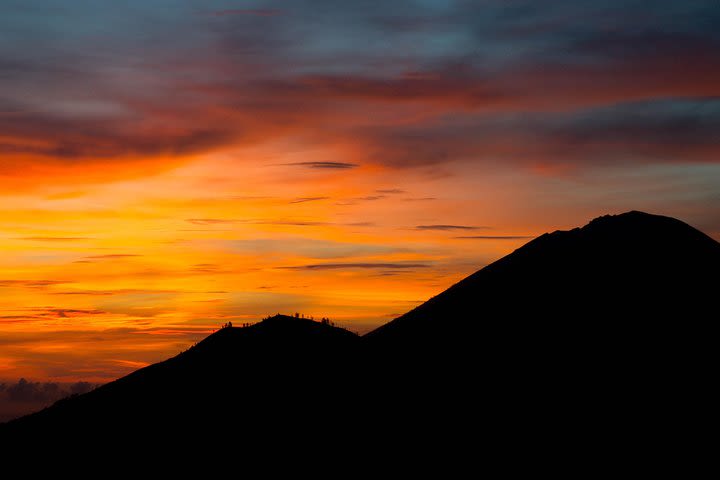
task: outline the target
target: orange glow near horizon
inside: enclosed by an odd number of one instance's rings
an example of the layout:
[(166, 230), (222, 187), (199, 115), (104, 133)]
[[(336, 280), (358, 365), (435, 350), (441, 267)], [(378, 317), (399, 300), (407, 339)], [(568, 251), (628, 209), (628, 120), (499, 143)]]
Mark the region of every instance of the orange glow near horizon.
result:
[[(143, 365), (172, 356), (226, 321), (253, 321), (277, 312), (327, 316), (351, 330), (364, 332), (386, 322), (432, 296), (474, 270), (521, 245), (526, 239), (466, 239), (457, 237), (477, 235), (535, 235), (536, 227), (488, 227), (478, 222), (499, 216), (467, 211), (468, 215), (446, 215), (467, 201), (461, 192), (444, 191), (426, 178), (408, 179), (402, 188), (382, 182), (388, 173), (378, 168), (354, 168), (352, 178), (342, 169), (313, 169), (268, 157), (237, 166), (232, 154), (215, 154), (151, 175), (95, 183), (85, 178), (35, 186), (22, 193), (6, 194), (0, 212), (3, 231), (0, 247), (6, 254), (0, 261), (0, 307), (2, 327), (0, 337), (14, 340), (3, 345), (0, 361), (2, 377), (62, 380), (107, 381)], [(292, 163), (303, 163), (303, 156), (292, 156)], [(488, 201), (503, 192), (487, 192)]]
[(0, 276), (1, 339), (5, 339), (0, 359), (2, 377), (103, 382), (179, 352), (226, 321), (255, 321), (269, 314), (301, 312), (318, 317), (327, 316), (351, 330), (364, 332), (389, 321), (544, 231), (583, 223), (587, 211), (565, 212), (566, 224), (552, 225), (545, 216), (548, 200), (522, 205), (522, 192), (532, 192), (524, 182), (543, 182), (542, 176), (494, 173), (467, 183), (424, 175), (404, 175), (402, 185), (386, 182), (393, 172), (377, 167), (354, 167), (350, 177), (345, 169), (309, 169), (302, 163), (318, 156), (292, 155), (292, 162), (282, 161), (282, 155), (253, 150), (256, 160), (235, 161), (239, 152), (209, 155), (157, 173), (97, 183), (86, 180), (39, 184), (23, 193), (7, 194), (0, 210), (2, 221)]

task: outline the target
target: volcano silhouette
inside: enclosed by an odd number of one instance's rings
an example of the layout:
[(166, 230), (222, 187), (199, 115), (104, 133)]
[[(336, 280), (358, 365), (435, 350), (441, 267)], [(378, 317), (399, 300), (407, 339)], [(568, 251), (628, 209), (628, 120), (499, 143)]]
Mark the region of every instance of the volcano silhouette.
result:
[[(256, 439), (280, 432), (322, 432), (346, 439), (357, 433), (422, 426), (426, 430), (451, 425), (477, 425), (481, 414), (484, 428), (503, 417), (504, 430), (513, 422), (531, 423), (553, 415), (580, 415), (593, 410), (596, 421), (632, 412), (649, 419), (663, 408), (655, 399), (699, 395), (714, 352), (720, 243), (677, 219), (636, 212), (600, 217), (581, 228), (545, 234), (475, 273), (420, 306), (363, 337), (327, 324), (279, 315), (245, 328), (223, 328), (179, 356), (140, 370), (83, 395), (58, 402), (50, 408), (0, 426), (0, 438), (51, 438), (73, 428), (99, 439), (122, 432), (152, 432), (160, 438), (178, 430), (236, 428)], [(625, 399), (622, 408), (615, 401), (620, 396)]]
[(368, 334), (367, 339), (375, 343), (410, 346), (415, 342), (447, 340), (454, 336), (459, 340), (484, 332), (503, 331), (522, 336), (555, 334), (569, 340), (574, 335), (586, 335), (585, 342), (595, 336), (628, 337), (636, 334), (652, 336), (659, 327), (677, 328), (685, 321), (708, 319), (715, 307), (717, 275), (720, 271), (720, 244), (703, 233), (676, 219), (633, 211), (625, 214), (597, 218), (584, 227), (542, 235), (509, 255), (475, 273), (417, 308)]

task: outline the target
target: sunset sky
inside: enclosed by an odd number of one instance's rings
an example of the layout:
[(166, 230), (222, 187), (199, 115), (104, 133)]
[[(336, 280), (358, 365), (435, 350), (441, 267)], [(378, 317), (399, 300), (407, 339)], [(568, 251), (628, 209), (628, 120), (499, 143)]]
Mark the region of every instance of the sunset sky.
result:
[(250, 322), (278, 312), (323, 316), (360, 333), (385, 323), (543, 232), (582, 225), (596, 216), (635, 209), (675, 216), (720, 240), (720, 4), (716, 1), (474, 0), (313, 1), (101, 0), (2, 0), (0, 16), (0, 381), (104, 382), (183, 350), (224, 322)]

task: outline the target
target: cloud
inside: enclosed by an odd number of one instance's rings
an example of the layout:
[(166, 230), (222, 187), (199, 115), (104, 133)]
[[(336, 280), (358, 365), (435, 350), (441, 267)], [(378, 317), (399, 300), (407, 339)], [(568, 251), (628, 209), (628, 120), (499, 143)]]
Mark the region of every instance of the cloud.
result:
[(421, 230), (425, 231), (429, 230), (442, 231), (465, 230), (489, 229), (491, 227), (483, 226), (471, 226), (459, 225), (437, 224), (431, 225), (419, 225), (414, 228), (417, 230)]
[[(567, 111), (610, 104), (671, 97), (682, 98), (712, 97), (720, 95), (720, 87), (716, 84), (720, 79), (720, 60), (694, 53), (690, 59), (678, 61), (686, 70), (682, 72), (676, 71), (678, 60), (665, 57), (619, 59), (586, 65), (570, 65), (558, 63), (540, 63), (512, 66), (498, 73), (490, 74), (473, 66), (441, 67), (423, 72), (408, 72), (395, 77), (331, 76), (313, 76), (293, 80), (300, 86), (295, 93), (319, 100), (329, 101), (333, 100), (370, 101), (389, 104), (422, 103), (436, 110), (476, 112)], [(534, 82), (526, 82), (526, 78), (533, 78)]]
[(294, 204), (310, 202), (326, 200), (327, 200), (331, 197), (323, 196), (318, 196), (314, 197), (300, 197), (293, 200), (288, 203)]
[[(719, 17), (713, 8), (667, 2), (650, 18), (637, 8), (610, 1), (607, 6), (588, 9), (562, 2), (544, 8), (508, 6), (506, 2), (489, 1), (478, 7), (466, 2), (436, 5), (400, 2), (377, 13), (371, 7), (336, 7), (325, 1), (321, 10), (304, 2), (284, 3), (277, 9), (227, 9), (203, 14), (228, 20), (198, 18), (188, 6), (178, 6), (176, 14), (154, 22), (163, 12), (149, 2), (140, 16), (124, 6), (105, 13), (70, 5), (48, 26), (11, 5), (4, 10), (0, 30), (9, 32), (9, 43), (41, 46), (26, 51), (0, 53), (4, 97), (0, 98), (1, 176), (13, 188), (66, 176), (89, 181), (146, 175), (149, 169), (163, 170), (205, 154), (267, 144), (340, 149), (343, 162), (306, 161), (290, 163), (303, 168), (348, 170), (360, 165), (411, 168), (462, 161), (525, 166), (540, 162), (587, 166), (628, 149), (624, 162), (677, 161), (686, 149), (691, 160), (717, 161), (719, 149), (706, 128), (696, 134), (700, 147), (686, 141), (671, 151), (652, 147), (652, 131), (614, 143), (598, 140), (587, 158), (583, 149), (572, 149), (546, 128), (537, 135), (522, 125), (524, 117), (536, 115), (538, 125), (560, 113), (571, 114), (607, 106), (674, 99), (697, 100), (720, 97), (720, 35), (710, 26)], [(107, 31), (107, 56), (91, 55), (82, 42), (90, 25), (116, 23), (130, 26)], [(350, 39), (377, 38), (388, 47), (380, 51)], [(109, 73), (108, 65), (128, 75), (122, 83)], [(459, 116), (466, 116), (466, 128), (453, 129)], [(137, 55), (136, 42), (154, 45)], [(12, 27), (20, 20), (30, 23), (23, 30)], [(42, 45), (59, 42), (52, 54)], [(419, 44), (432, 44), (434, 48), (407, 48)], [(553, 149), (567, 149), (556, 158)]]
[(356, 269), (374, 269), (397, 270), (413, 269), (422, 268), (426, 268), (430, 266), (429, 264), (421, 263), (324, 263), (322, 264), (314, 264), (294, 266), (278, 267), (277, 268), (296, 270), (308, 270), (312, 271), (317, 270), (333, 270)]
[(384, 195), (372, 195), (368, 196), (358, 197), (353, 197), (349, 200), (356, 201), (373, 201), (380, 200), (386, 198), (386, 196)]
[[(150, 126), (144, 131), (139, 130), (132, 131), (122, 118), (104, 122), (72, 115), (68, 119), (51, 114), (27, 111), (10, 117), (0, 116), (0, 125), (5, 133), (0, 145), (0, 151), (7, 160), (1, 169), (8, 173), (21, 170), (23, 159), (38, 165), (45, 165), (49, 167), (66, 165), (71, 170), (81, 158), (83, 166), (104, 164), (106, 168), (112, 169), (113, 164), (167, 162), (168, 157), (181, 157), (195, 153), (206, 151), (231, 142), (235, 135), (232, 131), (219, 125), (206, 128), (180, 125), (178, 121), (174, 121), (174, 133), (167, 131), (163, 132)], [(46, 140), (40, 141), (41, 136)]]
[(21, 237), (18, 239), (30, 241), (49, 242), (69, 242), (89, 240), (91, 239), (87, 237)]
[(220, 265), (211, 263), (199, 263), (193, 265), (191, 269), (194, 273), (206, 273), (215, 274), (219, 273), (223, 270)]
[(81, 394), (86, 393), (94, 389), (97, 385), (82, 381), (69, 384), (53, 382), (34, 382), (21, 378), (16, 383), (6, 384), (0, 384), (0, 391), (10, 402), (52, 402), (73, 394)]
[(30, 307), (21, 310), (27, 311), (29, 314), (17, 315), (8, 315), (0, 316), (0, 318), (7, 320), (36, 319), (61, 318), (67, 318), (80, 317), (92, 315), (106, 315), (108, 312), (96, 309), (80, 309), (66, 308), (44, 307)]
[(135, 254), (101, 254), (99, 255), (92, 255), (84, 257), (85, 259), (90, 260), (109, 260), (121, 259), (139, 257), (143, 255)]
[(412, 252), (407, 247), (403, 246), (390, 245), (381, 243), (336, 241), (310, 238), (299, 235), (276, 235), (270, 238), (241, 239), (215, 242), (213, 246), (222, 246), (223, 249), (245, 254), (251, 254), (263, 257), (275, 257), (280, 258), (291, 255), (307, 259), (330, 261), (330, 259), (352, 259), (350, 261), (371, 256), (387, 255)]
[(73, 290), (71, 291), (63, 291), (53, 292), (54, 295), (76, 295), (83, 296), (87, 295), (92, 296), (107, 296), (124, 294), (129, 291), (123, 290)]
[(227, 219), (203, 218), (194, 218), (192, 219), (186, 219), (187, 222), (198, 225), (219, 225), (237, 223), (237, 220)]
[(44, 316), (48, 316), (61, 318), (65, 318), (78, 316), (95, 315), (103, 315), (109, 313), (104, 311), (94, 309), (90, 310), (86, 309), (71, 309), (51, 308), (49, 309), (39, 309), (41, 313), (38, 315)]
[(261, 221), (250, 222), (257, 225), (269, 225), (292, 226), (323, 226), (334, 225), (331, 223), (327, 222), (295, 220), (265, 220)]
[(293, 166), (301, 166), (316, 169), (349, 169), (358, 167), (359, 165), (354, 163), (336, 162), (332, 162), (314, 161), (312, 162), (298, 162), (282, 164), (282, 165)]
[(64, 284), (72, 283), (74, 282), (62, 280), (6, 280), (0, 279), (0, 287), (13, 287), (36, 288), (45, 288), (57, 285)]
[(6, 386), (3, 389), (8, 399), (15, 402), (40, 401), (46, 401), (60, 398), (59, 385), (51, 382), (43, 383), (28, 382), (25, 378), (21, 378), (17, 383)]
[(480, 164), (497, 168), (523, 168), (534, 169), (538, 166), (553, 166), (576, 169), (601, 165), (645, 165), (649, 164), (716, 163), (720, 153), (720, 139), (714, 134), (720, 126), (720, 99), (687, 100), (671, 99), (666, 100), (625, 104), (579, 111), (496, 116), (456, 115), (430, 125), (421, 124), (387, 129), (372, 127), (356, 133), (371, 158), (382, 158), (386, 165), (402, 169), (442, 166), (475, 167)]
[(96, 296), (130, 295), (160, 295), (167, 294), (190, 293), (191, 292), (170, 289), (166, 290), (158, 289), (159, 290), (141, 289), (117, 289), (113, 290), (73, 290), (52, 292), (53, 295), (63, 295)]
[(388, 197), (385, 195), (367, 195), (369, 196), (356, 197), (352, 197), (344, 201), (336, 202), (336, 205), (353, 205), (359, 202), (372, 201), (382, 200)]
[(210, 15), (222, 17), (223, 16), (233, 16), (238, 15), (242, 16), (245, 15), (263, 17), (268, 17), (278, 15), (282, 13), (282, 11), (278, 9), (227, 9), (210, 12)]
[(406, 274), (412, 270), (382, 270), (375, 274), (375, 276), (386, 277), (392, 276), (396, 276)]
[(33, 382), (22, 378), (14, 383), (0, 383), (0, 423), (41, 409), (67, 396), (84, 394), (94, 389), (99, 385), (82, 381), (71, 383), (49, 382)]
[(266, 196), (250, 195), (240, 195), (238, 196), (232, 196), (231, 199), (236, 200), (248, 200), (246, 201), (255, 200), (260, 200), (273, 199), (277, 197)]
[(271, 220), (266, 220), (249, 221), (248, 224), (259, 225), (268, 225), (291, 226), (307, 226), (311, 227), (324, 226), (346, 226), (361, 227), (374, 226), (376, 223), (363, 221), (364, 222), (351, 222), (347, 223), (327, 222), (308, 220), (297, 220), (287, 219)]
[(407, 193), (407, 192), (401, 189), (393, 188), (395, 189), (379, 189), (375, 190), (376, 192), (377, 193), (385, 195), (388, 194), (400, 194)]
[(28, 320), (35, 320), (44, 318), (40, 316), (28, 315), (4, 315), (0, 317), (3, 321), (3, 324), (26, 324)]
[(285, 225), (291, 227), (323, 227), (328, 225), (332, 225), (332, 223), (326, 222), (302, 221), (282, 220), (275, 221), (269, 220), (264, 222), (254, 222), (258, 225)]

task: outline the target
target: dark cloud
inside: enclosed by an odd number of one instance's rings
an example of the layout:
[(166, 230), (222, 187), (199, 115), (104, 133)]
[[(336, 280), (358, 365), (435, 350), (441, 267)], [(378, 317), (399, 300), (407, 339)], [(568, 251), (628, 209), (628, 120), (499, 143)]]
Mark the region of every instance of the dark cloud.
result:
[(28, 314), (22, 315), (8, 315), (0, 317), (5, 320), (36, 319), (61, 318), (70, 318), (79, 316), (96, 315), (103, 315), (109, 313), (104, 311), (95, 309), (70, 309), (50, 307), (32, 307), (23, 309), (28, 312)]
[(548, 124), (543, 132), (545, 145), (567, 163), (573, 158), (572, 150), (581, 150), (587, 161), (599, 162), (604, 157), (606, 163), (625, 161), (630, 158), (640, 161), (687, 163), (700, 161), (716, 162), (720, 151), (720, 138), (716, 133), (720, 128), (720, 99), (705, 99), (696, 101), (680, 100), (670, 100), (620, 105), (562, 117)]
[(236, 196), (230, 197), (234, 200), (261, 200), (270, 199), (274, 199), (277, 197), (265, 196), (243, 195), (239, 195), (241, 196)]
[(407, 192), (403, 190), (395, 188), (396, 189), (377, 189), (376, 192), (377, 193), (385, 195), (386, 194), (402, 194)]
[(13, 402), (44, 401), (54, 400), (60, 398), (60, 389), (58, 384), (50, 382), (45, 383), (33, 382), (29, 382), (22, 377), (17, 383), (5, 386), (4, 391), (8, 399)]
[(121, 259), (139, 257), (143, 255), (135, 254), (100, 254), (98, 255), (93, 255), (85, 257), (85, 259), (90, 260), (105, 260)]
[(644, 61), (649, 58), (654, 59), (658, 57), (660, 52), (667, 57), (682, 61), (682, 57), (691, 52), (696, 56), (712, 56), (720, 45), (720, 37), (703, 32), (666, 31), (655, 29), (641, 31), (592, 31), (578, 36), (577, 40), (571, 44), (572, 48), (584, 55), (606, 60), (625, 59)]
[(318, 196), (314, 197), (300, 197), (293, 200), (288, 203), (294, 204), (310, 202), (317, 201), (327, 200), (331, 197), (323, 196)]
[(66, 318), (75, 316), (94, 315), (103, 315), (109, 313), (104, 311), (95, 309), (91, 310), (83, 309), (69, 309), (52, 308), (48, 309), (40, 309), (39, 315), (44, 316), (56, 317), (61, 318)]
[(78, 395), (86, 393), (93, 389), (98, 385), (89, 383), (89, 382), (80, 381), (71, 384), (69, 390), (70, 394), (74, 394)]
[(355, 197), (351, 198), (351, 200), (356, 201), (373, 201), (380, 200), (386, 198), (386, 196), (384, 195), (369, 195), (371, 196)]
[(373, 158), (383, 158), (385, 163), (400, 168), (413, 168), (456, 164), (518, 167), (557, 166), (578, 168), (601, 165), (717, 162), (720, 152), (720, 139), (715, 133), (720, 127), (720, 99), (687, 100), (671, 99), (646, 102), (625, 103), (608, 107), (569, 112), (537, 113), (522, 115), (499, 115), (492, 117), (460, 114), (429, 126), (419, 125), (390, 129), (369, 128), (357, 133)]
[(371, 201), (375, 201), (387, 198), (387, 195), (367, 195), (369, 196), (356, 197), (352, 197), (344, 201), (336, 202), (336, 205), (354, 205), (360, 202)]
[(334, 224), (327, 222), (310, 221), (296, 220), (267, 220), (261, 221), (252, 222), (253, 224), (262, 225), (270, 225), (293, 226), (309, 226), (313, 227), (318, 226), (323, 226), (334, 225)]
[(63, 284), (74, 283), (70, 281), (58, 280), (6, 280), (0, 279), (0, 287), (14, 287), (37, 288), (45, 288), (57, 285)]
[(281, 10), (277, 9), (228, 9), (224, 10), (220, 10), (209, 13), (214, 16), (223, 16), (246, 15), (264, 17), (273, 16), (281, 14)]
[[(72, 116), (68, 118), (33, 112), (25, 112), (9, 117), (0, 116), (0, 127), (7, 133), (0, 145), (0, 150), (9, 160), (3, 168), (8, 171), (14, 164), (13, 158), (21, 155), (35, 157), (37, 162), (69, 164), (82, 158), (87, 163), (95, 163), (101, 159), (106, 161), (114, 159), (121, 161), (131, 159), (159, 157), (164, 155), (179, 156), (211, 150), (216, 147), (229, 144), (236, 135), (233, 131), (220, 125), (204, 128), (176, 125), (176, 133), (128, 131), (128, 126), (123, 119), (101, 122), (79, 116)], [(49, 140), (40, 145), (34, 140), (41, 134)]]
[(87, 237), (22, 237), (18, 239), (30, 241), (51, 242), (69, 242), (91, 240)]
[(4, 392), (7, 399), (13, 402), (52, 402), (69, 395), (86, 393), (94, 389), (97, 385), (82, 381), (69, 384), (65, 384), (54, 382), (33, 382), (22, 378), (14, 384), (0, 384), (0, 392)]
[(313, 264), (296, 266), (278, 267), (279, 268), (294, 270), (331, 270), (354, 269), (372, 269), (395, 270), (401, 270), (422, 268), (426, 268), (430, 266), (429, 264), (421, 263), (326, 263), (322, 264)]
[(196, 273), (206, 273), (217, 274), (222, 270), (220, 265), (215, 264), (211, 263), (199, 263), (192, 266), (191, 270)]
[(71, 291), (63, 291), (53, 292), (54, 295), (79, 295), (83, 296), (87, 295), (92, 296), (107, 296), (123, 294), (128, 292), (124, 290), (73, 290)]
[(385, 277), (392, 276), (396, 276), (400, 275), (407, 274), (413, 270), (409, 270), (405, 269), (407, 270), (386, 270), (380, 271), (374, 275), (376, 276)]
[(27, 324), (28, 321), (35, 320), (42, 320), (47, 318), (41, 316), (27, 315), (5, 315), (0, 317), (2, 323), (6, 325), (17, 324)]
[(459, 225), (437, 224), (430, 225), (419, 225), (414, 228), (417, 230), (433, 230), (442, 231), (465, 230), (469, 230), (488, 229), (491, 227), (483, 226), (471, 226)]
[(190, 293), (186, 291), (174, 290), (165, 290), (157, 289), (159, 290), (139, 289), (117, 289), (113, 290), (73, 290), (52, 292), (53, 295), (65, 295), (98, 296), (128, 295), (132, 294), (149, 295), (176, 294), (181, 293)]
[(359, 165), (354, 163), (336, 162), (327, 162), (315, 161), (313, 162), (298, 162), (282, 164), (282, 165), (293, 166), (299, 166), (316, 169), (349, 169), (358, 167)]
[(227, 219), (203, 218), (194, 218), (192, 219), (186, 219), (187, 222), (198, 225), (219, 225), (237, 223), (237, 220)]
[[(407, 71), (390, 75), (315, 75), (296, 78), (285, 84), (277, 83), (265, 86), (269, 89), (282, 91), (288, 101), (294, 97), (328, 102), (340, 100), (358, 102), (369, 101), (385, 104), (422, 103), (431, 111), (470, 111), (482, 113), (536, 111), (565, 111), (610, 104), (670, 97), (703, 97), (720, 95), (720, 87), (713, 83), (720, 79), (720, 61), (712, 52), (717, 47), (713, 41), (699, 38), (694, 46), (688, 45), (681, 55), (669, 56), (661, 49), (650, 52), (634, 50), (633, 43), (625, 43), (627, 54), (621, 58), (604, 51), (593, 56), (586, 55), (582, 49), (570, 50), (570, 60), (561, 60), (551, 56), (503, 66), (493, 70), (471, 61), (441, 62), (418, 71)], [(587, 59), (582, 63), (571, 58), (573, 54)], [(526, 78), (533, 78), (533, 82), (527, 82)]]
[(99, 385), (86, 382), (65, 383), (53, 382), (33, 382), (22, 378), (14, 383), (0, 383), (0, 422), (9, 420), (41, 409), (67, 396), (87, 393)]
[(291, 226), (311, 227), (326, 226), (343, 226), (364, 227), (375, 226), (375, 223), (371, 222), (357, 222), (343, 223), (325, 222), (310, 220), (303, 220), (281, 219), (279, 220), (267, 220), (249, 221), (248, 223), (255, 225), (268, 225)]

